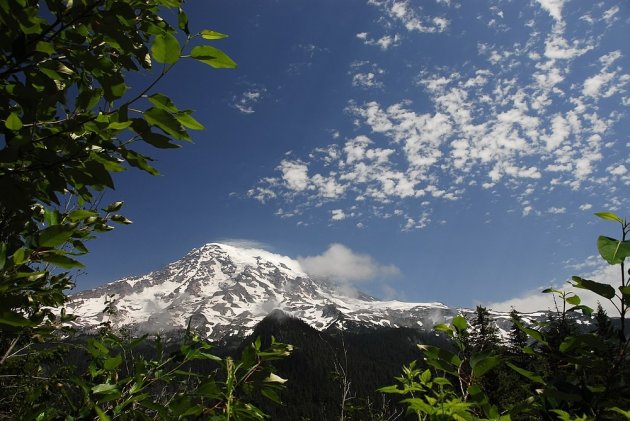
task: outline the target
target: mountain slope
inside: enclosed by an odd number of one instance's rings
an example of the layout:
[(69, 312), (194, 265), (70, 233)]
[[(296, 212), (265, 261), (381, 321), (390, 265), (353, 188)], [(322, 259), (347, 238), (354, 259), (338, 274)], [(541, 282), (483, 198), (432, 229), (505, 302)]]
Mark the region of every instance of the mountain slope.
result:
[[(279, 309), (304, 321), (315, 329), (374, 327), (405, 327), (429, 329), (436, 323), (447, 322), (460, 312), (471, 313), (467, 310), (451, 309), (440, 303), (408, 303), (397, 301), (380, 301), (361, 292), (354, 297), (344, 296), (333, 283), (309, 277), (295, 260), (259, 249), (243, 248), (217, 243), (211, 243), (193, 250), (181, 259), (146, 275), (126, 278), (97, 288), (72, 295), (67, 306), (70, 312), (78, 316), (75, 324), (82, 329), (91, 330), (108, 317), (103, 314), (107, 297), (112, 297), (114, 302), (111, 320), (114, 327), (128, 326), (139, 331), (158, 332), (184, 328), (190, 323), (198, 331), (211, 339), (221, 339), (227, 336), (245, 336), (251, 333), (256, 324), (274, 309)], [(506, 313), (493, 313), (500, 327), (506, 330), (509, 326), (509, 319)], [(543, 313), (530, 315), (539, 318)]]

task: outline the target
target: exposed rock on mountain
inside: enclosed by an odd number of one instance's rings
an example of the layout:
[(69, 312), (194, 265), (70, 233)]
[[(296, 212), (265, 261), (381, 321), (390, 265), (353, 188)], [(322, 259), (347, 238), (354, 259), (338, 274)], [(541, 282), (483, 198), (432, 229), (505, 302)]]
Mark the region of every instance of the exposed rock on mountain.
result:
[[(114, 327), (126, 327), (152, 333), (184, 328), (190, 323), (199, 332), (214, 340), (232, 336), (244, 336), (250, 334), (258, 322), (276, 308), (301, 319), (314, 328), (320, 330), (334, 328), (409, 327), (429, 330), (436, 323), (447, 322), (458, 313), (470, 313), (470, 310), (452, 309), (440, 303), (411, 303), (396, 301), (381, 301), (362, 293), (352, 297), (344, 296), (334, 283), (309, 277), (295, 260), (259, 249), (241, 248), (224, 244), (212, 243), (193, 250), (181, 259), (161, 269), (142, 276), (130, 277), (90, 290), (72, 295), (68, 310), (78, 316), (75, 322), (78, 327), (88, 330), (95, 328), (109, 316)], [(501, 328), (509, 329), (509, 316), (504, 313), (492, 313)], [(114, 314), (106, 317), (103, 313), (107, 297), (112, 297)], [(542, 317), (543, 313), (528, 315), (535, 318)]]

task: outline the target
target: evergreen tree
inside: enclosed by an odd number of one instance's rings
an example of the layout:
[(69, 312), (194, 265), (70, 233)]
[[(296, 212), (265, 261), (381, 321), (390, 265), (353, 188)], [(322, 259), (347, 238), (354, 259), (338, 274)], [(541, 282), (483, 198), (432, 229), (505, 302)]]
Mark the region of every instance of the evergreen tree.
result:
[(599, 302), (598, 303), (597, 309), (594, 314), (595, 324), (595, 329), (594, 333), (603, 338), (610, 338), (614, 336), (614, 330), (611, 321), (607, 313), (603, 308)]
[(523, 326), (523, 321), (520, 315), (516, 309), (512, 309), (510, 313), (510, 317), (512, 321), (512, 324), (509, 335), (509, 344), (510, 350), (514, 353), (520, 353), (520, 350), (527, 345), (527, 334), (519, 327)]
[(477, 306), (475, 312), (475, 316), (471, 322), (471, 326), (472, 328), (469, 339), (472, 351), (479, 352), (489, 350), (497, 350), (501, 344), (501, 340), (499, 336), (499, 332), (495, 322), (491, 316), (487, 308), (481, 306)]

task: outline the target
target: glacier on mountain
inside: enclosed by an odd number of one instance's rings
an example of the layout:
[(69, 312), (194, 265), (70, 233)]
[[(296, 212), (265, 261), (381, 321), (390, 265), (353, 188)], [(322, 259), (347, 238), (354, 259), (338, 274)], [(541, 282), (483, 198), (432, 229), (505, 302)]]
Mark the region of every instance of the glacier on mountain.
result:
[[(313, 327), (320, 330), (334, 326), (340, 329), (358, 327), (369, 328), (378, 326), (419, 328), (429, 330), (434, 324), (447, 322), (458, 313), (470, 313), (470, 310), (450, 308), (440, 303), (410, 303), (398, 301), (382, 301), (360, 292), (354, 297), (345, 296), (334, 282), (313, 278), (304, 271), (296, 260), (264, 250), (217, 243), (210, 243), (191, 251), (181, 259), (146, 275), (129, 277), (89, 290), (72, 295), (67, 305), (68, 311), (76, 315), (75, 326), (86, 331), (96, 329), (103, 321), (110, 320), (114, 328), (126, 327), (141, 332), (156, 333), (185, 328), (190, 325), (209, 339), (219, 340), (229, 336), (247, 336), (267, 314), (276, 309), (300, 318)], [(507, 330), (509, 319), (507, 314), (492, 312), (500, 327)], [(112, 314), (103, 313), (107, 299), (113, 300)], [(541, 314), (533, 314), (529, 317), (539, 317)]]

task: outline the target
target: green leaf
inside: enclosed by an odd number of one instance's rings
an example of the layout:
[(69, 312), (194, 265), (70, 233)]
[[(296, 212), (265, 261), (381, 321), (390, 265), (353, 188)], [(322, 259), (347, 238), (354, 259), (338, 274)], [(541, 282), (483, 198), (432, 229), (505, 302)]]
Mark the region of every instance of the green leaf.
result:
[(56, 225), (49, 227), (40, 232), (39, 237), (39, 247), (57, 247), (63, 245), (71, 237), (74, 232), (74, 228), (71, 228), (66, 225)]
[(434, 330), (438, 332), (442, 332), (447, 334), (448, 336), (453, 337), (454, 333), (454, 332), (453, 328), (449, 325), (445, 324), (441, 323), (443, 324), (438, 324), (433, 327)]
[(11, 112), (9, 116), (7, 118), (5, 122), (5, 125), (7, 129), (14, 131), (19, 131), (23, 126), (23, 124), (21, 120), (16, 112)]
[(79, 209), (70, 212), (67, 217), (69, 220), (74, 222), (86, 219), (90, 217), (93, 217), (98, 215), (96, 212), (83, 209)]
[(519, 328), (529, 336), (539, 342), (544, 344), (546, 342), (540, 332), (534, 329), (529, 328), (525, 327)]
[(204, 39), (213, 40), (226, 38), (229, 36), (212, 30), (205, 29), (200, 32), (200, 34)]
[(104, 361), (103, 366), (106, 370), (111, 370), (109, 371), (116, 369), (121, 364), (123, 360), (121, 355), (119, 354), (117, 355), (109, 358)]
[(123, 201), (118, 201), (112, 203), (103, 209), (104, 212), (110, 213), (115, 212), (121, 209), (124, 203)]
[(607, 411), (615, 412), (623, 416), (628, 420), (630, 420), (630, 410), (623, 410), (617, 407), (614, 407), (610, 408), (606, 408)]
[(122, 215), (113, 215), (111, 218), (112, 221), (123, 224), (127, 225), (132, 223), (133, 222)]
[(11, 311), (2, 311), (0, 314), (0, 325), (2, 324), (11, 326), (16, 327), (31, 327), (36, 325), (36, 323), (15, 312)]
[(131, 165), (135, 167), (143, 170), (152, 175), (159, 175), (159, 171), (148, 163), (148, 158), (134, 151), (128, 150), (125, 153), (125, 157), (129, 163)]
[(173, 115), (183, 126), (193, 130), (204, 130), (205, 128), (204, 126), (191, 116), (189, 112), (181, 112)]
[(109, 124), (108, 128), (114, 130), (123, 130), (131, 126), (132, 122), (130, 121), (124, 121), (122, 122), (113, 122)]
[(221, 390), (214, 380), (210, 380), (200, 385), (195, 391), (195, 393), (201, 395), (205, 397), (216, 398), (221, 396)]
[(452, 320), (452, 324), (459, 332), (466, 330), (468, 326), (468, 322), (466, 320), (463, 316), (457, 316)]
[(543, 379), (539, 376), (534, 373), (527, 370), (521, 368), (509, 362), (506, 362), (506, 366), (507, 365), (515, 371), (523, 376), (536, 383), (542, 384), (544, 385), (545, 383)]
[(164, 33), (156, 36), (151, 47), (151, 51), (155, 60), (160, 63), (171, 64), (177, 62), (180, 57), (180, 46), (178, 41), (174, 35), (169, 32)]
[(581, 311), (583, 314), (588, 315), (590, 316), (593, 312), (593, 310), (591, 307), (584, 305), (578, 305), (568, 309), (567, 312), (577, 311)]
[(74, 248), (80, 253), (84, 254), (88, 253), (89, 250), (86, 247), (80, 240), (74, 240), (72, 243)]
[(192, 49), (191, 53), (191, 57), (199, 61), (209, 65), (215, 68), (236, 68), (237, 66), (235, 62), (228, 56), (220, 50), (214, 47), (210, 46), (197, 46)]
[(27, 261), (27, 251), (24, 247), (20, 247), (22, 248), (17, 249), (12, 256), (13, 265), (18, 266), (22, 264)]
[(262, 387), (260, 390), (261, 394), (266, 397), (266, 398), (279, 405), (281, 405), (281, 400), (277, 392), (273, 389)]
[(45, 209), (44, 218), (46, 224), (50, 226), (59, 224), (60, 216), (60, 212), (56, 209)]
[(570, 304), (573, 305), (577, 306), (578, 305), (581, 303), (581, 300), (579, 296), (575, 295), (567, 298), (565, 298), (565, 301)]
[(91, 389), (92, 393), (97, 394), (109, 394), (113, 392), (117, 392), (118, 390), (117, 386), (118, 385), (114, 384), (102, 383), (104, 384), (100, 384), (96, 385)]
[(611, 212), (596, 212), (595, 215), (605, 220), (614, 221), (618, 222), (623, 224), (623, 220), (615, 214)]
[(483, 352), (481, 353), (477, 353), (472, 355), (470, 359), (470, 364), (472, 369), (475, 376), (480, 377), (490, 370), (495, 367), (501, 362), (501, 358), (488, 352)]
[(175, 117), (171, 113), (159, 108), (150, 108), (149, 110), (145, 111), (144, 116), (147, 122), (152, 125), (157, 126), (167, 134), (179, 140), (190, 140), (190, 138), (183, 127)]
[(431, 380), (432, 376), (431, 371), (428, 369), (426, 369), (420, 376), (420, 380), (421, 382), (426, 384), (427, 383)]
[(157, 93), (152, 95), (147, 98), (155, 107), (174, 113), (179, 111), (171, 99), (164, 95)]
[(162, 149), (172, 149), (181, 147), (177, 144), (171, 143), (171, 139), (161, 134), (148, 131), (141, 134), (144, 141), (154, 147)]
[(406, 394), (406, 391), (404, 390), (399, 389), (397, 385), (393, 385), (389, 386), (385, 386), (378, 389), (376, 390), (381, 393), (394, 394)]
[(53, 44), (48, 42), (42, 41), (38, 41), (36, 44), (35, 49), (36, 51), (45, 53), (46, 54), (51, 55), (55, 53), (55, 49)]
[(190, 35), (188, 24), (188, 18), (186, 14), (181, 7), (180, 7), (178, 11), (178, 26), (186, 35)]
[(564, 353), (573, 348), (577, 341), (575, 337), (571, 336), (567, 336), (564, 340), (560, 345), (559, 347), (559, 351), (563, 353)]
[(271, 383), (278, 383), (283, 384), (287, 382), (287, 379), (285, 379), (279, 376), (274, 373), (270, 373), (267, 378), (264, 379), (264, 382)]
[(0, 244), (0, 270), (1, 272), (4, 268), (6, 264), (7, 256), (7, 244), (3, 242), (1, 243)]
[(445, 371), (452, 374), (457, 373), (457, 369), (461, 363), (459, 356), (447, 350), (438, 347), (426, 345), (417, 345), (420, 350), (424, 352), (425, 359), (428, 364), (434, 367)]
[(156, 0), (156, 3), (163, 6), (172, 7), (179, 7), (180, 5), (181, 0)]
[(630, 241), (622, 241), (608, 237), (600, 236), (597, 241), (597, 246), (600, 254), (609, 264), (613, 265), (623, 263), (626, 257), (630, 257)]
[(73, 259), (66, 256), (52, 253), (46, 253), (41, 256), (42, 260), (60, 267), (69, 269), (74, 268), (80, 268), (85, 266), (76, 260)]
[(571, 415), (565, 411), (557, 409), (552, 409), (549, 411), (555, 413), (558, 417), (560, 421), (572, 421)]
[(586, 289), (591, 291), (599, 295), (608, 299), (611, 299), (615, 297), (615, 292), (614, 288), (610, 285), (584, 279), (577, 276), (573, 276), (572, 279), (574, 282), (573, 286), (577, 288)]

